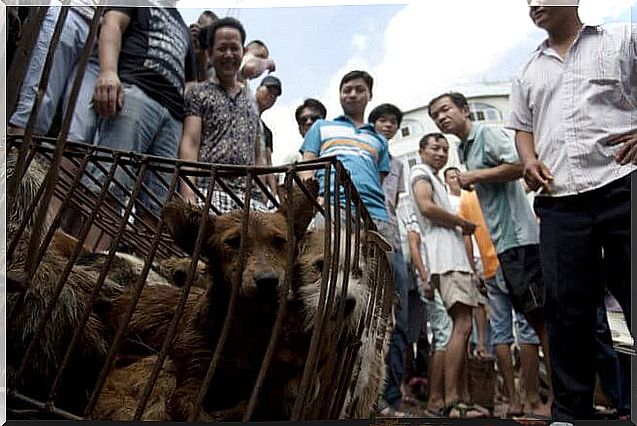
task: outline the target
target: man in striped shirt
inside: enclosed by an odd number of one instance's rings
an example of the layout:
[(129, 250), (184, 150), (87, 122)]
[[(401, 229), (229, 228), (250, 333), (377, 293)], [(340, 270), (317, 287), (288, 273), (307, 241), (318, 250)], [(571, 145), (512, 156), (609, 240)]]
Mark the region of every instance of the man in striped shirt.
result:
[(583, 25), (578, 15), (577, 1), (571, 0), (569, 6), (547, 7), (547, 0), (534, 0), (529, 3), (530, 17), (536, 25), (547, 32), (548, 37), (532, 55), (513, 82), (509, 126), (516, 131), (517, 150), (524, 167), (524, 179), (531, 190), (538, 190), (534, 205), (540, 221), (541, 264), (546, 285), (546, 316), (553, 369), (555, 400), (552, 410), (553, 417), (558, 420), (586, 419), (592, 417), (595, 382), (595, 338), (596, 310), (606, 285), (620, 303), (628, 324), (630, 324), (630, 216), (631, 176), (637, 163), (637, 25), (599, 26)]

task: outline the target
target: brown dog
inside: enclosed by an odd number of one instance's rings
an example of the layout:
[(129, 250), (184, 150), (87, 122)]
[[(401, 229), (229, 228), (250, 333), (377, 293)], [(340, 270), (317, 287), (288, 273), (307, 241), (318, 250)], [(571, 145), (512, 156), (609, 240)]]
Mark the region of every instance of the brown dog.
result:
[[(211, 280), (204, 296), (196, 287), (192, 287), (173, 343), (169, 351), (169, 361), (175, 366), (176, 388), (167, 403), (170, 418), (175, 421), (186, 421), (195, 413), (197, 395), (219, 340), (227, 313), (234, 285), (238, 285), (234, 313), (221, 357), (204, 401), (205, 413), (213, 413), (230, 409), (244, 402), (250, 395), (269, 339), (280, 300), (285, 300), (287, 294), (283, 294), (290, 240), (287, 231), (288, 220), (294, 219), (294, 239), (301, 239), (314, 213), (313, 206), (300, 191), (294, 191), (275, 213), (249, 212), (245, 242), (240, 241), (244, 215), (240, 210), (212, 218), (199, 208), (180, 202), (172, 202), (166, 208), (165, 220), (176, 243), (189, 254), (193, 253), (200, 226), (205, 222), (206, 228), (201, 252), (208, 265), (207, 275)], [(146, 287), (142, 292), (137, 307), (129, 324), (128, 332), (140, 332), (145, 344), (155, 347), (164, 336), (172, 319), (181, 290), (173, 288)], [(114, 304), (114, 320), (130, 301), (127, 294)], [(309, 180), (306, 185), (315, 198), (318, 191), (318, 182)], [(240, 248), (244, 251), (245, 261), (241, 264)], [(293, 218), (287, 216), (290, 202)]]

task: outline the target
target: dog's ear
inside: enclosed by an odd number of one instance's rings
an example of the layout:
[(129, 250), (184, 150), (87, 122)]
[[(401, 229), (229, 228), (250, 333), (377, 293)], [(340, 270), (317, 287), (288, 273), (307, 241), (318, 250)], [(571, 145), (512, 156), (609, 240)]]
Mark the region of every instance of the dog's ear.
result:
[(318, 197), (319, 187), (318, 179), (306, 179), (303, 183), (311, 196), (311, 200), (299, 187), (293, 186), (291, 193), (284, 197), (281, 202), (278, 211), (287, 217), (288, 211), (288, 205), (292, 203), (292, 210), (294, 218), (294, 229), (297, 240), (302, 237), (313, 218), (315, 213), (315, 207), (313, 201)]
[(200, 226), (204, 223), (203, 220), (206, 220), (206, 233), (204, 237), (203, 245), (205, 249), (214, 230), (214, 219), (209, 215), (204, 213), (202, 209), (191, 204), (180, 200), (172, 200), (166, 207), (164, 216), (167, 226), (172, 237), (179, 247), (189, 255), (193, 254)]

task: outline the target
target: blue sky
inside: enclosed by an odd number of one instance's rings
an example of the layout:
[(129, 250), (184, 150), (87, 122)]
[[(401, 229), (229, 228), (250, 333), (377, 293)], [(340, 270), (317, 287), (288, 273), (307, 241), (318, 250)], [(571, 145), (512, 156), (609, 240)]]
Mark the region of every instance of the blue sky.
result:
[[(544, 39), (544, 33), (532, 25), (525, 0), (448, 0), (440, 2), (406, 0), (402, 2), (392, 0), (363, 2), (355, 0), (346, 2), (353, 5), (314, 6), (326, 3), (309, 0), (218, 0), (209, 7), (220, 16), (230, 15), (240, 19), (246, 28), (248, 40), (261, 39), (266, 42), (277, 65), (275, 74), (283, 81), (283, 94), (272, 109), (265, 112), (263, 117), (274, 133), (274, 159), (275, 165), (300, 145), (301, 139), (294, 121), (294, 109), (306, 97), (317, 97), (327, 105), (329, 118), (339, 114), (338, 95), (338, 82), (344, 73), (352, 69), (365, 69), (375, 77), (374, 95), (367, 112), (380, 103), (391, 102), (406, 110), (423, 105), (433, 96), (447, 90), (469, 86), (476, 83), (508, 81), (532, 51)], [(616, 22), (637, 22), (637, 0), (580, 0), (580, 15), (585, 23)], [(178, 4), (186, 23), (194, 22), (202, 10), (200, 1), (181, 0)], [(295, 7), (261, 7), (278, 5)]]

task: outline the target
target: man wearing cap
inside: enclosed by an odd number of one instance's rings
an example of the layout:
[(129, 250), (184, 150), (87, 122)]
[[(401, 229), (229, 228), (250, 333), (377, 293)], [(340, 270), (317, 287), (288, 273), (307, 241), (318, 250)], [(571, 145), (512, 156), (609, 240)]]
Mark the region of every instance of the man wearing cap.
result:
[[(262, 129), (260, 141), (261, 157), (268, 166), (272, 164), (271, 157), (273, 149), (273, 137), (272, 132), (262, 119), (262, 114), (273, 106), (277, 99), (282, 93), (282, 88), (281, 81), (276, 77), (269, 75), (263, 78), (259, 86), (256, 90), (256, 102), (261, 120), (261, 125)], [(276, 196), (277, 192), (277, 184), (275, 175), (267, 175), (266, 179), (272, 193)]]

